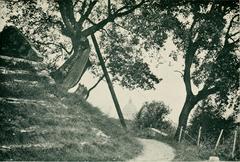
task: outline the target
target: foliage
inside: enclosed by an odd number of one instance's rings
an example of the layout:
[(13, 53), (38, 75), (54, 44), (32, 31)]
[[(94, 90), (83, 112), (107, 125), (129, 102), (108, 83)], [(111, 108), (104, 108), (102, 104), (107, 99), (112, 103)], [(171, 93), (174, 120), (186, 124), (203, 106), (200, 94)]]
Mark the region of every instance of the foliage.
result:
[[(108, 35), (104, 34), (112, 24), (116, 23), (116, 21), (124, 21), (122, 17), (132, 13), (143, 4), (147, 2), (143, 1), (133, 1), (135, 2), (121, 1), (116, 2), (110, 1), (86, 1), (72, 0), (68, 2), (56, 1), (26, 1), (20, 0), (16, 1), (6, 1), (5, 4), (9, 10), (8, 13), (10, 16), (8, 22), (15, 25), (26, 35), (27, 35), (40, 52), (44, 55), (51, 69), (56, 69), (60, 60), (69, 59), (70, 55), (74, 53), (76, 44), (81, 44), (82, 47), (84, 42), (78, 42), (82, 37), (86, 37), (98, 31), (104, 32), (98, 34), (101, 35), (100, 41), (103, 49), (112, 48), (103, 52), (106, 58), (112, 56), (109, 60), (108, 65), (110, 72), (113, 76), (113, 80), (130, 89), (138, 88), (149, 89), (154, 88), (155, 84), (159, 83), (159, 79), (152, 73), (147, 63), (145, 63), (141, 57), (138, 57), (139, 52), (132, 50), (131, 44), (126, 44), (122, 43), (128, 39), (119, 37), (123, 33), (119, 30), (112, 35)], [(92, 70), (94, 74), (98, 74), (99, 65), (96, 57), (94, 56), (96, 52), (91, 52), (90, 59), (92, 63)], [(116, 39), (119, 40), (118, 44), (114, 43)], [(109, 41), (111, 46), (106, 47)], [(114, 48), (117, 46), (121, 48), (118, 49)], [(66, 8), (68, 12), (64, 12)], [(109, 26), (108, 23), (112, 23)]]
[(214, 140), (215, 142), (219, 135), (219, 132), (223, 129), (224, 129), (223, 136), (224, 137), (228, 138), (229, 136), (236, 127), (237, 125), (233, 113), (227, 117), (224, 117), (224, 112), (225, 114), (226, 110), (224, 107), (220, 107), (220, 108), (212, 103), (212, 101), (208, 100), (209, 101), (205, 101), (200, 105), (198, 106), (194, 112), (190, 121), (190, 125), (189, 130), (191, 135), (197, 138), (198, 132), (200, 125), (202, 128), (202, 136), (203, 136), (205, 140), (209, 141)]
[(159, 129), (165, 129), (169, 127), (170, 125), (170, 123), (166, 120), (166, 116), (170, 113), (170, 111), (169, 107), (165, 105), (162, 101), (158, 102), (157, 101), (153, 101), (151, 102), (145, 102), (139, 112), (136, 114), (135, 121), (136, 126), (140, 128), (147, 128), (151, 127)]
[[(130, 89), (140, 88), (145, 89), (150, 89), (154, 88), (154, 85), (159, 83), (162, 80), (158, 78), (151, 72), (150, 65), (143, 61), (145, 60), (142, 58), (147, 56), (142, 56), (144, 51), (139, 47), (139, 41), (135, 40), (139, 38), (132, 39), (127, 32), (124, 32), (118, 29), (116, 25), (112, 25), (108, 30), (101, 35), (101, 44), (102, 48), (107, 55), (106, 58), (106, 62), (110, 72), (113, 76), (113, 81), (118, 81), (121, 85)], [(108, 37), (113, 38), (108, 41)]]
[[(173, 41), (177, 47), (177, 50), (170, 54), (175, 61), (181, 55), (184, 59), (183, 80), (185, 85), (186, 93), (186, 99), (179, 120), (179, 124), (176, 135), (177, 137), (180, 130), (180, 126), (186, 126), (189, 114), (197, 103), (205, 99), (212, 94), (216, 95), (215, 102), (225, 104), (227, 104), (229, 96), (237, 92), (239, 88), (239, 56), (239, 32), (237, 22), (239, 19), (238, 6), (239, 2), (235, 0), (227, 2), (223, 0), (219, 1), (185, 1), (181, 2), (177, 1), (176, 6), (171, 3), (166, 6), (172, 6), (163, 11), (162, 9), (161, 1), (155, 1), (152, 6), (146, 5), (142, 8), (141, 12), (137, 15), (132, 16), (127, 23), (125, 23), (128, 29), (132, 29), (148, 40), (158, 44), (161, 46), (166, 34), (172, 35)], [(193, 91), (193, 85), (200, 89), (195, 95)], [(236, 102), (234, 102), (235, 108), (238, 106)], [(140, 26), (136, 26), (136, 24), (141, 24)]]

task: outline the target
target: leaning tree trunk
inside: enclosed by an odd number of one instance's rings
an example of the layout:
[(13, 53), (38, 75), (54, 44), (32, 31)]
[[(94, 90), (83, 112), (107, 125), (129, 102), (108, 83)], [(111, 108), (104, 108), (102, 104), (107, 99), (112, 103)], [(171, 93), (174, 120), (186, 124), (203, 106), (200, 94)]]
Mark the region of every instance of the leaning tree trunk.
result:
[(183, 127), (183, 130), (185, 130), (187, 125), (189, 115), (191, 111), (194, 107), (196, 104), (195, 99), (194, 101), (194, 97), (188, 96), (187, 96), (183, 107), (179, 117), (179, 120), (177, 130), (175, 134), (175, 137), (173, 137), (177, 140), (178, 140), (180, 132), (181, 127)]
[(63, 88), (67, 89), (71, 88), (77, 84), (81, 78), (84, 71), (89, 58), (90, 48), (87, 38), (83, 41), (85, 42), (72, 40), (74, 49), (74, 52), (72, 56), (58, 69), (54, 72), (53, 71), (52, 76), (58, 84), (62, 85)]

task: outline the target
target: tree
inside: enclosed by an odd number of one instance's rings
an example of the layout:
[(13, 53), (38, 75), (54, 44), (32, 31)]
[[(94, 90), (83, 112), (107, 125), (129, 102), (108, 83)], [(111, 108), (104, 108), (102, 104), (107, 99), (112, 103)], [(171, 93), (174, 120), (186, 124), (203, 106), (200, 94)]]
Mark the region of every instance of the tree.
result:
[[(67, 53), (67, 59), (61, 67), (51, 73), (52, 77), (66, 90), (76, 85), (80, 80), (88, 65), (91, 48), (88, 38), (88, 36), (93, 35), (98, 31), (102, 30), (117, 19), (125, 16), (135, 11), (136, 9), (141, 7), (146, 2), (145, 0), (137, 1), (123, 1), (113, 2), (110, 0), (100, 2), (97, 0), (73, 0), (65, 1), (67, 0), (49, 1), (45, 2), (41, 1), (33, 1), (18, 0), (14, 1), (4, 1), (9, 11), (10, 17), (9, 22), (13, 23), (21, 29), (38, 47), (41, 51), (46, 53), (56, 51), (53, 53)], [(159, 83), (158, 79), (152, 74), (148, 75), (151, 72), (146, 64), (142, 63), (142, 60), (138, 60), (136, 68), (143, 66), (143, 70), (140, 72), (147, 70), (145, 74), (152, 78), (148, 79), (144, 78), (143, 82), (128, 82), (129, 85), (134, 84), (145, 84), (145, 81), (153, 87), (151, 82)], [(128, 75), (128, 79), (137, 78), (134, 76)], [(122, 118), (120, 123), (124, 123)], [(115, 72), (114, 75), (118, 75)], [(118, 60), (119, 62), (123, 60)], [(140, 79), (138, 78), (134, 80)]]
[[(67, 60), (58, 70), (53, 73), (53, 77), (58, 81), (63, 84), (66, 89), (73, 87), (80, 79), (84, 71), (84, 69), (89, 58), (90, 48), (89, 41), (87, 37), (104, 28), (109, 23), (113, 23), (117, 17), (119, 18), (131, 13), (136, 9), (146, 2), (143, 0), (138, 3), (125, 1), (116, 3), (110, 0), (102, 2), (95, 0), (86, 0), (82, 1), (78, 0), (72, 0), (68, 1), (60, 0), (54, 2), (52, 1), (45, 2), (51, 12), (45, 11), (44, 6), (39, 5), (36, 1), (28, 1), (20, 0), (18, 1), (5, 1), (5, 3), (10, 10), (10, 12), (18, 7), (19, 7), (21, 11), (17, 10), (17, 13), (11, 14), (10, 21), (18, 26), (25, 25), (21, 27), (25, 33), (32, 34), (37, 34), (45, 40), (43, 42), (37, 38), (34, 39), (30, 36), (36, 44), (52, 46), (52, 45), (57, 46), (58, 51), (62, 49), (71, 56)], [(53, 29), (57, 29), (69, 40), (71, 45), (70, 50), (61, 43), (53, 43), (56, 39), (51, 39), (49, 35)], [(35, 26), (35, 28), (30, 28), (30, 26)], [(32, 29), (36, 29), (34, 31), (30, 32)], [(40, 32), (44, 32), (46, 34), (41, 34)], [(55, 32), (53, 36), (57, 37)], [(30, 19), (25, 20), (28, 16)], [(47, 33), (43, 30), (49, 31)]]
[[(193, 108), (201, 101), (206, 99), (211, 95), (216, 95), (215, 102), (219, 102), (223, 104), (227, 104), (230, 94), (236, 94), (239, 88), (239, 58), (237, 54), (239, 51), (239, 32), (237, 28), (237, 22), (239, 18), (238, 9), (238, 1), (235, 0), (231, 1), (218, 1), (214, 0), (210, 1), (176, 1), (175, 5), (171, 0), (168, 4), (163, 1), (155, 1), (152, 6), (144, 6), (141, 13), (133, 17), (127, 24), (128, 29), (133, 28), (134, 32), (139, 34), (147, 39), (149, 42), (158, 44), (162, 46), (164, 40), (168, 35), (172, 35), (173, 41), (176, 45), (178, 49), (170, 55), (177, 61), (177, 56), (183, 54), (184, 62), (184, 68), (182, 72), (182, 77), (185, 85), (186, 97), (179, 119), (178, 127), (175, 136), (176, 140), (180, 131), (180, 127), (186, 128), (189, 115)], [(193, 84), (200, 89), (195, 95), (193, 91)], [(141, 23), (142, 25), (134, 28), (132, 25)], [(235, 107), (238, 105), (235, 101)], [(163, 10), (164, 5), (166, 10)]]
[(166, 116), (170, 113), (170, 110), (168, 106), (167, 106), (162, 102), (153, 101), (151, 102), (145, 102), (138, 113), (137, 113), (135, 118), (135, 122), (138, 127), (147, 128), (151, 127), (161, 129), (165, 129), (169, 126), (169, 122), (166, 120)]
[[(138, 56), (140, 52), (139, 48), (136, 43), (125, 44), (125, 41), (129, 42), (126, 37), (122, 37), (122, 31), (115, 28), (121, 28), (114, 24), (125, 21), (124, 17), (129, 14), (133, 14), (135, 10), (139, 9), (144, 4), (150, 3), (151, 1), (140, 0), (138, 1), (114, 1), (106, 0), (101, 2), (96, 0), (92, 1), (71, 0), (70, 2), (58, 1), (29, 1), (19, 0), (15, 1), (5, 1), (5, 4), (9, 10), (6, 14), (10, 17), (8, 22), (16, 25), (33, 43), (36, 47), (44, 56), (52, 72), (52, 75), (58, 83), (63, 84), (68, 88), (76, 84), (89, 66), (95, 76), (102, 76), (102, 72), (99, 73), (99, 63), (93, 51), (88, 51), (84, 46), (92, 46), (88, 44), (88, 39), (85, 40), (85, 45), (83, 40), (93, 33), (97, 32), (97, 39), (99, 39), (101, 49), (110, 49), (102, 52), (109, 71), (112, 75), (113, 79), (112, 80), (121, 84), (121, 85), (131, 89), (139, 88), (150, 89), (154, 88), (154, 85), (159, 83), (160, 79), (153, 74), (147, 64)], [(59, 67), (58, 62), (63, 59), (67, 61), (57, 70), (55, 70)], [(87, 62), (83, 55), (85, 49), (87, 58), (89, 54), (90, 57)], [(139, 50), (130, 50), (134, 46)], [(84, 48), (78, 52), (77, 48), (81, 48)], [(71, 34), (72, 31), (76, 34)], [(121, 48), (114, 48), (117, 46)], [(79, 55), (76, 53), (82, 53)], [(82, 58), (76, 56), (78, 56), (84, 57)], [(85, 64), (87, 66), (81, 66)], [(74, 62), (79, 62), (75, 64)]]

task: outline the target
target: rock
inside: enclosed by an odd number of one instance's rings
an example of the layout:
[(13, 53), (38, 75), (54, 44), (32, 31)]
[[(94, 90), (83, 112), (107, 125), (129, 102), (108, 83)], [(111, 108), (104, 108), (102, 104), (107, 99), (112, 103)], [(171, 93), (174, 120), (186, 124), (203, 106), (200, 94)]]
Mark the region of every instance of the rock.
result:
[(3, 30), (0, 34), (0, 43), (1, 45), (0, 50), (0, 54), (2, 55), (20, 58), (23, 58), (29, 60), (41, 62), (43, 60), (38, 52), (31, 44), (27, 39), (16, 27), (12, 26), (5, 26)]
[(209, 161), (220, 161), (219, 157), (215, 156), (210, 156), (209, 159)]

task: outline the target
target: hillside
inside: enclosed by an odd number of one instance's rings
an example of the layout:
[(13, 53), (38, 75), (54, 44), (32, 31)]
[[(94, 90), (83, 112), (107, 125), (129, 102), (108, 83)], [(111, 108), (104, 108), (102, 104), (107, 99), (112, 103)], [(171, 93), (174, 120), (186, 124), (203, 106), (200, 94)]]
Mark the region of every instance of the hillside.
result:
[(31, 60), (31, 57), (19, 58), (21, 55), (12, 56), (8, 54), (3, 55), (1, 52), (0, 59), (0, 126), (1, 130), (0, 135), (0, 160), (77, 160), (104, 161), (123, 160), (132, 158), (141, 151), (141, 147), (139, 143), (121, 128), (119, 123), (112, 119), (108, 118), (100, 112), (98, 108), (94, 107), (82, 99), (79, 95), (66, 93), (62, 91), (61, 87), (57, 86), (46, 70), (45, 65), (40, 62)]
[(132, 157), (141, 150), (137, 142), (126, 134), (121, 128), (119, 124), (103, 115), (98, 109), (81, 99), (81, 97), (73, 94), (65, 94), (53, 84), (48, 84), (52, 81), (46, 72), (39, 72), (43, 66), (39, 63), (22, 59), (13, 58), (6, 56), (0, 56), (0, 73), (1, 77), (0, 90), (0, 121), (1, 126), (0, 141), (0, 160), (122, 160)]

